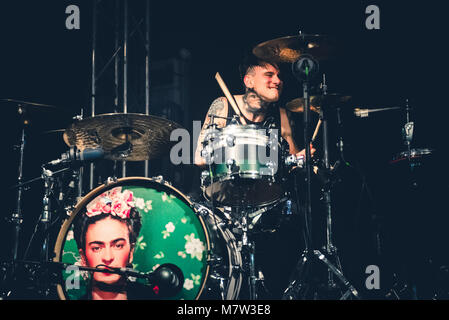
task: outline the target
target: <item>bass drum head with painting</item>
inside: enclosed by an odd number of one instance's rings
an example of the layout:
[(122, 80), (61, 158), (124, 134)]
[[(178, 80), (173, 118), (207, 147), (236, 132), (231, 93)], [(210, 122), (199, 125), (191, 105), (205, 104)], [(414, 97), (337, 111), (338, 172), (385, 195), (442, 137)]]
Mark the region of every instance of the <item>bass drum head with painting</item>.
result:
[[(182, 290), (176, 295), (168, 299), (175, 300), (194, 300), (200, 297), (204, 289), (209, 272), (209, 267), (207, 263), (210, 247), (209, 234), (202, 218), (194, 211), (192, 203), (180, 192), (168, 184), (147, 178), (134, 177), (121, 179), (107, 185), (103, 185), (91, 191), (75, 208), (69, 219), (65, 222), (59, 233), (55, 248), (55, 261), (75, 265), (84, 265), (79, 250), (74, 231), (78, 219), (87, 212), (87, 208), (92, 208), (110, 193), (120, 192), (127, 195), (133, 206), (140, 214), (141, 226), (140, 231), (136, 238), (131, 267), (140, 272), (148, 273), (153, 271), (159, 266), (165, 263), (176, 264), (182, 271), (185, 279)], [(60, 299), (80, 300), (89, 295), (87, 291), (92, 275), (86, 271), (73, 272), (73, 268), (62, 271), (62, 280), (57, 289)], [(133, 279), (137, 282), (145, 282), (140, 279)]]

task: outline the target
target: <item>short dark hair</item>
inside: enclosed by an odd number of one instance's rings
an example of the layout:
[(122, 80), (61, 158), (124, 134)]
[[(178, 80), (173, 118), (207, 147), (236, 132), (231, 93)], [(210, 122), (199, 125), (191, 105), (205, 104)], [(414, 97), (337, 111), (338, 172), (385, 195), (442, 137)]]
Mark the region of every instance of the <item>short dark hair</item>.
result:
[(273, 61), (264, 60), (257, 57), (251, 52), (246, 52), (243, 57), (241, 62), (239, 65), (239, 71), (242, 83), (244, 78), (249, 72), (253, 71), (255, 67), (264, 67), (268, 65), (271, 65), (279, 69), (279, 67), (277, 63)]
[(80, 214), (74, 221), (74, 237), (78, 247), (78, 249), (85, 251), (86, 242), (85, 241), (85, 237), (89, 226), (107, 217), (110, 217), (119, 221), (125, 222), (127, 225), (129, 233), (129, 239), (132, 249), (135, 245), (142, 226), (141, 217), (139, 211), (133, 207), (130, 211), (129, 218), (123, 219), (117, 216), (112, 215), (108, 213), (103, 213), (90, 217), (86, 216), (86, 210)]

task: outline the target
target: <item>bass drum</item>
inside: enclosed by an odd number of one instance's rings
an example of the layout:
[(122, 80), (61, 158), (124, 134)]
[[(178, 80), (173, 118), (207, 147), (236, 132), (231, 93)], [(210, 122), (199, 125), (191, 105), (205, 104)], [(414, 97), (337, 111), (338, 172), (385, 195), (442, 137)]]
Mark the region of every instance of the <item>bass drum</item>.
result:
[[(118, 192), (132, 196), (132, 206), (139, 212), (141, 224), (140, 231), (136, 238), (131, 265), (135, 270), (146, 273), (151, 272), (164, 263), (174, 264), (182, 270), (184, 277), (183, 289), (169, 300), (224, 299), (230, 300), (238, 298), (242, 279), (241, 269), (242, 259), (234, 236), (226, 227), (225, 220), (205, 207), (191, 202), (186, 196), (166, 182), (159, 179), (136, 177), (130, 177), (100, 186), (88, 193), (75, 208), (70, 217), (61, 228), (55, 246), (55, 261), (73, 265), (83, 265), (78, 246), (82, 242), (78, 226), (83, 215), (85, 221), (87, 208), (92, 207), (110, 194)], [(61, 271), (62, 280), (58, 288), (59, 299), (78, 300), (88, 298), (91, 276), (87, 271), (75, 272), (76, 268), (71, 267)], [(141, 282), (140, 278), (134, 281)]]

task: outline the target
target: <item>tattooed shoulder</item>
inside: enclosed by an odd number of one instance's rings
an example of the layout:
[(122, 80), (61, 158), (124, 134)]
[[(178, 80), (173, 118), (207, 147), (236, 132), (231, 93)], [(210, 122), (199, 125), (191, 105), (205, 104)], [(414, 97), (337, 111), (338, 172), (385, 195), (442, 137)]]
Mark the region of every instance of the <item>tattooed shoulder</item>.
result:
[(215, 115), (221, 115), (224, 109), (225, 105), (225, 98), (221, 97), (216, 99), (212, 102), (212, 103), (209, 110), (210, 112), (211, 113)]

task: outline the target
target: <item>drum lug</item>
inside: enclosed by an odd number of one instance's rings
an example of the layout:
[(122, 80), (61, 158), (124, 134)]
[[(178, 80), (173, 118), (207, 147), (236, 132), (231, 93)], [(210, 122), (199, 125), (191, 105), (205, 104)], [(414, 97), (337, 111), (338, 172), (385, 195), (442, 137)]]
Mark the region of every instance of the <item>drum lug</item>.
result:
[(115, 177), (107, 177), (106, 181), (104, 183), (106, 186), (117, 182), (117, 177), (113, 176)]
[(270, 170), (271, 170), (271, 175), (275, 175), (274, 174), (277, 168), (277, 164), (276, 163), (272, 161), (268, 161), (266, 164), (267, 169)]
[(213, 154), (213, 150), (211, 146), (207, 145), (202, 149), (200, 153), (201, 157), (205, 159), (207, 165), (213, 162), (214, 160)]
[(172, 184), (169, 182), (163, 179), (165, 178), (161, 175), (153, 177), (152, 178), (152, 179), (162, 184), (166, 184), (171, 186)]
[(214, 254), (210, 254), (209, 259), (208, 257), (207, 263), (211, 266), (215, 266), (221, 264), (223, 260), (223, 258), (219, 256)]
[(234, 159), (229, 159), (226, 161), (227, 173), (230, 177), (231, 176), (239, 172), (240, 167), (235, 165), (237, 164), (236, 163)]
[(193, 204), (193, 208), (196, 212), (198, 214), (205, 218), (209, 215), (209, 210), (205, 207), (199, 204), (195, 203)]
[(228, 147), (234, 147), (235, 145), (235, 136), (231, 135), (227, 135), (226, 139), (226, 143)]
[(201, 179), (200, 177), (201, 182), (201, 186), (205, 186), (210, 180), (210, 172), (206, 170), (205, 170), (201, 172)]

